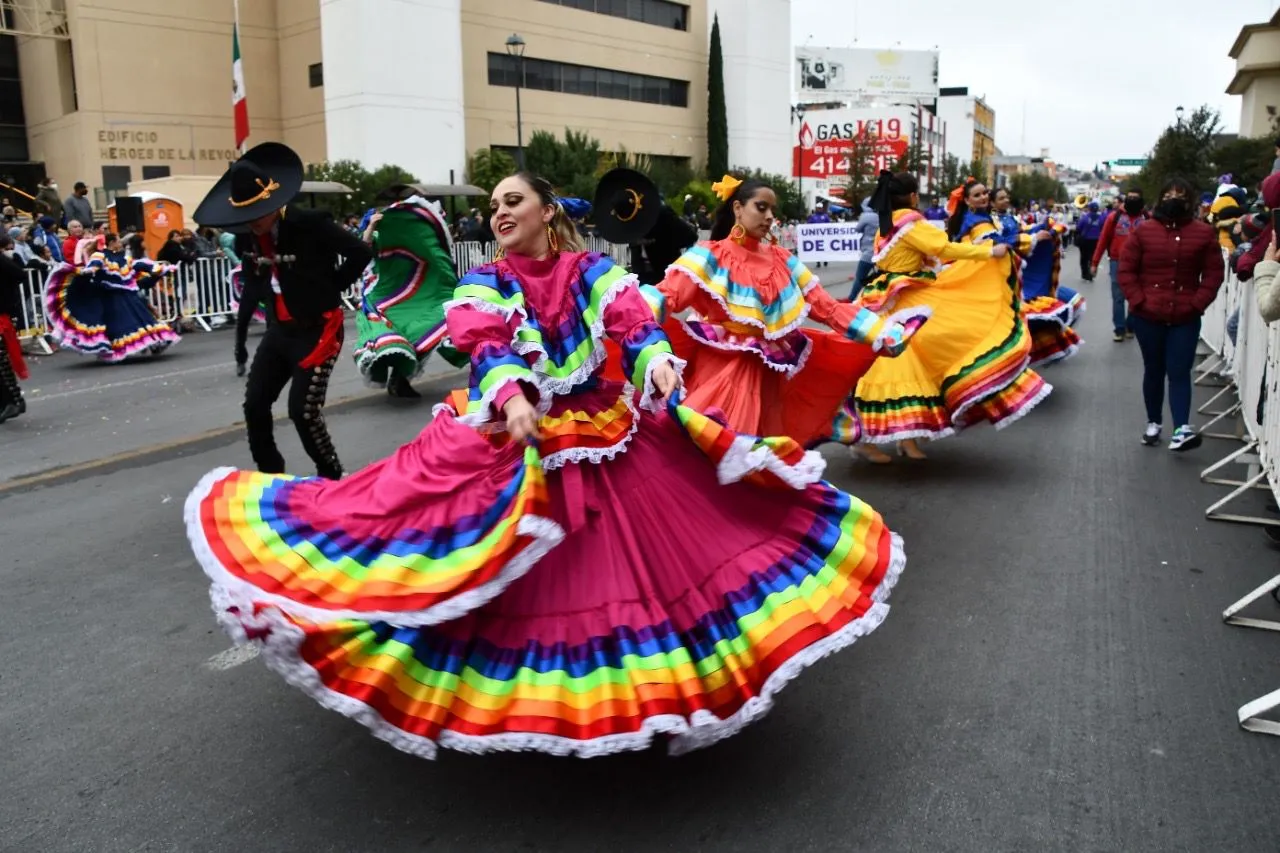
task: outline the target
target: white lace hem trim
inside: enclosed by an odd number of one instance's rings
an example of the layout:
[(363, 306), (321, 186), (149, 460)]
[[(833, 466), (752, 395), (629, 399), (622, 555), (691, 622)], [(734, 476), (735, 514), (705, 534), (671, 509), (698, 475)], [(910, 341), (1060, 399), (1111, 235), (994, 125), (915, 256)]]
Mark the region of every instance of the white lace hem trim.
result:
[(747, 436), (737, 436), (716, 469), (719, 483), (725, 485), (737, 482), (757, 471), (768, 470), (793, 489), (802, 490), (820, 481), (826, 466), (825, 459), (815, 450), (806, 451), (801, 461), (795, 465), (788, 465), (767, 447), (754, 448), (755, 439)]
[[(260, 643), (265, 664), (322, 706), (362, 723), (376, 737), (405, 752), (426, 759), (436, 759), (440, 747), (472, 754), (519, 751), (535, 751), (554, 755), (590, 758), (650, 748), (655, 734), (670, 734), (669, 753), (674, 756), (707, 747), (735, 734), (770, 711), (779, 692), (812, 664), (849, 646), (878, 628), (889, 614), (888, 598), (907, 564), (901, 536), (891, 532), (891, 553), (886, 575), (871, 597), (874, 603), (864, 615), (795, 654), (766, 679), (759, 692), (728, 718), (722, 719), (703, 709), (689, 715), (667, 714), (646, 718), (637, 732), (608, 735), (585, 741), (537, 733), (510, 733), (477, 736), (441, 731), (438, 741), (407, 732), (389, 723), (369, 705), (326, 687), (314, 669), (303, 661), (297, 653), (305, 634), (277, 612), (268, 609), (261, 615), (270, 632)], [(248, 642), (243, 629), (219, 604), (218, 589), (213, 594), (215, 613), (237, 643)]]
[[(788, 379), (792, 378), (802, 370), (814, 348), (806, 335), (804, 349), (794, 365), (781, 364), (770, 360), (757, 348), (746, 345), (723, 341), (712, 341), (693, 332), (686, 319), (680, 317), (679, 321), (692, 340), (699, 344), (724, 351), (745, 353), (758, 357), (763, 363), (765, 367), (785, 375)], [(711, 325), (714, 321), (704, 320)]]
[(253, 603), (271, 604), (296, 617), (321, 622), (351, 619), (370, 621), (385, 621), (401, 626), (428, 626), (452, 620), (474, 610), (501, 594), (509, 584), (525, 574), (547, 553), (564, 539), (565, 532), (554, 520), (537, 516), (525, 516), (518, 521), (517, 532), (521, 535), (533, 537), (533, 541), (505, 565), (497, 577), (478, 587), (468, 590), (430, 607), (416, 611), (365, 611), (341, 608), (324, 608), (301, 604), (277, 593), (268, 592), (230, 573), (212, 551), (200, 519), (200, 506), (209, 496), (215, 483), (234, 472), (234, 468), (222, 467), (207, 473), (188, 496), (184, 508), (184, 519), (189, 540), (198, 561), (218, 593), (232, 606), (239, 607), (247, 619), (253, 612)]

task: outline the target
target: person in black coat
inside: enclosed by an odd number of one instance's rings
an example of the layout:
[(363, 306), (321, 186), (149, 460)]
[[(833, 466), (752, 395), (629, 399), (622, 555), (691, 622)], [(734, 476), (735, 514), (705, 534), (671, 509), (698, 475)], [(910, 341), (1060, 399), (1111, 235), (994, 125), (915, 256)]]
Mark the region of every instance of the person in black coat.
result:
[(26, 278), (24, 270), (12, 256), (14, 248), (13, 239), (5, 235), (0, 235), (0, 423), (25, 412), (26, 406), (19, 383), (19, 378), (26, 378), (27, 372), (16, 330), (25, 325), (23, 321), (23, 295), (21, 287)]
[(343, 472), (322, 414), (330, 376), (343, 345), (342, 294), (356, 282), (372, 257), (369, 248), (328, 214), (288, 204), (301, 188), (302, 164), (295, 152), (280, 143), (264, 143), (249, 151), (233, 165), (202, 202), (194, 217), (200, 224), (238, 231), (236, 249), (241, 258), (244, 289), (240, 301), (235, 338), (236, 375), (244, 375), (248, 356), (246, 340), (248, 326), (259, 303), (266, 307), (267, 327), (248, 372), (244, 409), (250, 449), (258, 469), (265, 473), (284, 473), (286, 463), (274, 440), (271, 407), (289, 382), (288, 413), (320, 477), (339, 479)]

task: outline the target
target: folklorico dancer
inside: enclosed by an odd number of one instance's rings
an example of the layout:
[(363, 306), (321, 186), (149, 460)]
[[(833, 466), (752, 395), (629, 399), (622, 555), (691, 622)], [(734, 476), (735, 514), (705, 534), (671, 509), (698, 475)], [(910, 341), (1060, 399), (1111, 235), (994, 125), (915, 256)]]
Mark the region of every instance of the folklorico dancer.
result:
[[(899, 451), (915, 459), (924, 457), (915, 440), (943, 438), (985, 420), (1001, 428), (1023, 416), (1052, 390), (1029, 368), (1030, 336), (1019, 314), (1021, 295), (1006, 245), (973, 245), (951, 242), (943, 230), (929, 225), (918, 211), (918, 181), (911, 174), (882, 171), (870, 204), (881, 218), (873, 269), (857, 303), (883, 314), (893, 309), (930, 307), (933, 315), (898, 359), (878, 359), (858, 384), (854, 397), (846, 402), (836, 438), (851, 444), (860, 438), (874, 444), (901, 442)], [(875, 463), (889, 462), (889, 457), (877, 449), (858, 444), (861, 454)], [(951, 262), (938, 273), (939, 262)]]
[(51, 273), (46, 283), (44, 297), (51, 336), (61, 347), (112, 364), (146, 353), (158, 354), (181, 339), (169, 325), (159, 321), (142, 294), (157, 283), (170, 269), (166, 264), (143, 258), (128, 262), (119, 250), (119, 240), (113, 235), (108, 251), (92, 253), (84, 265), (62, 264)]
[[(886, 600), (905, 563), (901, 540), (869, 505), (821, 480), (822, 458), (787, 438), (745, 436), (680, 403), (682, 362), (675, 356), (635, 278), (604, 255), (586, 253), (546, 180), (522, 173), (499, 182), (491, 197), (491, 220), (503, 257), (464, 275), (446, 312), (452, 344), (470, 356), (471, 382), (438, 407), (433, 422), (396, 453), (339, 482), (223, 469), (209, 473), (187, 499), (185, 518), (193, 548), (210, 579), (218, 618), (237, 640), (259, 643), (265, 663), (324, 706), (350, 716), (399, 749), (430, 759), (442, 746), (470, 752), (529, 750), (586, 757), (646, 748), (660, 734), (676, 752), (707, 746), (767, 713), (781, 689), (811, 664), (875, 629), (888, 614)], [(606, 336), (621, 349), (625, 383), (602, 377)]]
[[(444, 304), (451, 298), (458, 281), (452, 254), (452, 240), (443, 210), (436, 204), (416, 195), (396, 202), (380, 212), (368, 212), (360, 229), (365, 243), (373, 247), (374, 261), (363, 277), (361, 307), (356, 317), (358, 338), (353, 352), (357, 368), (368, 386), (385, 388), (392, 397), (415, 398), (420, 396), (409, 384), (423, 372), (431, 354), (446, 337)], [(460, 360), (451, 359), (458, 367), (467, 364), (465, 357)], [(452, 350), (440, 353), (446, 358)]]
[[(795, 255), (769, 241), (777, 202), (775, 192), (761, 181), (726, 176), (712, 187), (722, 201), (713, 218), (710, 241), (697, 244), (679, 256), (657, 288), (643, 287), (677, 354), (688, 363), (684, 376), (689, 407), (705, 411), (718, 410), (732, 429), (755, 435), (786, 435), (807, 446), (829, 439), (835, 414), (879, 355), (899, 355), (928, 315), (928, 309), (909, 309), (884, 320), (871, 310), (836, 301)], [(640, 202), (657, 190), (651, 186), (627, 191)], [(838, 334), (801, 327), (806, 319), (827, 325)], [(691, 309), (686, 319), (672, 316)]]
[(29, 374), (23, 355), (17, 332), (11, 320), (9, 310), (0, 310), (0, 423), (25, 413), (26, 405), (19, 382), (28, 378)]
[(286, 385), (292, 382), (287, 409), (303, 445), (322, 478), (339, 479), (343, 472), (324, 420), (323, 409), (331, 371), (341, 351), (343, 338), (342, 295), (356, 280), (372, 256), (365, 244), (322, 212), (289, 205), (301, 188), (303, 169), (298, 155), (283, 144), (269, 142), (256, 146), (235, 162), (201, 202), (194, 217), (201, 225), (226, 228), (247, 228), (236, 240), (243, 266), (244, 292), (239, 304), (235, 341), (236, 375), (244, 375), (247, 358), (246, 333), (256, 308), (265, 303), (267, 324), (249, 372), (244, 408), (250, 450), (260, 472), (284, 473), (285, 461), (274, 441), (271, 407)]
[(1066, 359), (1079, 351), (1082, 341), (1072, 326), (1083, 310), (1084, 300), (1080, 294), (1058, 283), (1062, 260), (1061, 235), (1062, 226), (1051, 221), (1024, 229), (1010, 212), (1011, 198), (1007, 189), (997, 189), (992, 197), (981, 183), (967, 181), (957, 198), (957, 211), (948, 227), (953, 239), (974, 243), (989, 241), (1006, 244), (1024, 260), (1020, 267), (1015, 263), (1014, 270), (1020, 277), (1022, 297), (1021, 313), (1028, 326), (1032, 340), (1030, 363), (1034, 367)]

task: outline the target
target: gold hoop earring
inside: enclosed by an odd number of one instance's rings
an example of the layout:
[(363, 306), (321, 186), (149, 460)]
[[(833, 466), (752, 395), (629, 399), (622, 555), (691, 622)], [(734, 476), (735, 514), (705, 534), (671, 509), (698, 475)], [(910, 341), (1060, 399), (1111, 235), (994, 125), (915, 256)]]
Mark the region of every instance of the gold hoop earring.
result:
[(550, 253), (554, 255), (559, 254), (560, 249), (558, 236), (554, 228), (548, 223), (546, 230)]
[(735, 223), (729, 234), (729, 239), (740, 244), (745, 242), (747, 235), (745, 228), (739, 223)]
[(496, 262), (504, 259), (505, 255), (505, 249), (500, 244), (497, 248), (493, 257), (493, 261)]

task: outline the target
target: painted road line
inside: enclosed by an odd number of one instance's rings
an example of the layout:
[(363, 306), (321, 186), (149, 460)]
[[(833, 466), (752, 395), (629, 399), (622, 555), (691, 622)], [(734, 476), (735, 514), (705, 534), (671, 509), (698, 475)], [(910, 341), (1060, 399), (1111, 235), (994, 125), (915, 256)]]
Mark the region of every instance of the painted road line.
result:
[(232, 647), (212, 656), (203, 664), (205, 668), (214, 671), (225, 671), (244, 664), (257, 658), (259, 654), (259, 647), (255, 644), (246, 644)]
[(165, 380), (212, 370), (223, 369), (229, 369), (227, 364), (221, 363), (181, 369), (164, 373), (96, 385), (75, 389), (44, 394), (36, 392), (27, 392), (28, 404), (77, 396), (88, 393), (94, 393), (143, 384), (159, 380)]

